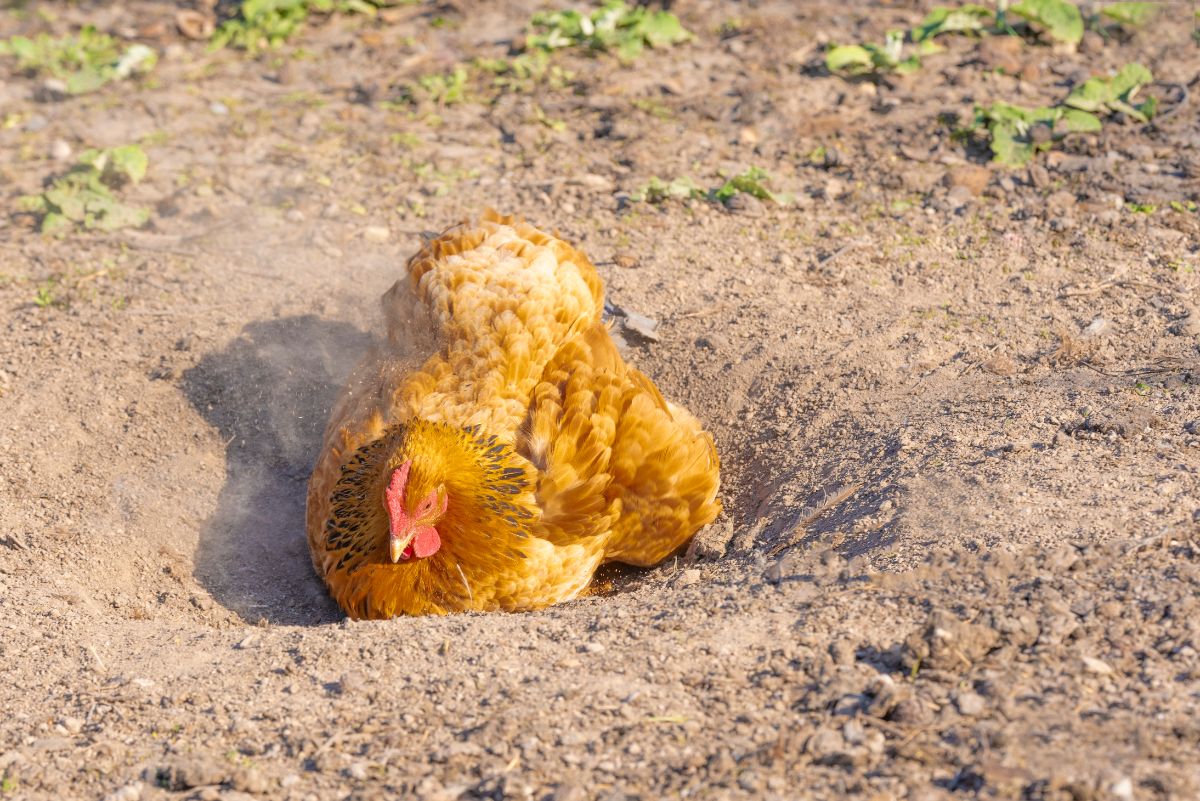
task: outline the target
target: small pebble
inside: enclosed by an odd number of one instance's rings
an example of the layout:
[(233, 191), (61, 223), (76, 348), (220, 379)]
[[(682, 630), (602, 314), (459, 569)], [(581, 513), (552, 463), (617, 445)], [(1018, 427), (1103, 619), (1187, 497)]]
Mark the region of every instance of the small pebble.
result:
[(386, 243), (390, 238), (390, 230), (385, 226), (367, 226), (363, 231), (363, 238), (369, 242), (378, 243)]
[(584, 645), (583, 650), (589, 653), (596, 654), (603, 653), (606, 649), (603, 644), (596, 642), (590, 642)]
[(66, 141), (61, 139), (56, 139), (51, 143), (49, 151), (50, 157), (56, 161), (63, 162), (69, 159), (72, 154), (72, 149)]
[(973, 717), (981, 714), (984, 710), (986, 705), (984, 699), (976, 693), (971, 691), (966, 691), (958, 694), (955, 700), (956, 707), (961, 714), (966, 716)]
[(223, 103), (219, 101), (213, 101), (209, 106), (209, 110), (214, 114), (220, 116), (224, 116), (229, 114), (229, 108)]
[(951, 188), (947, 195), (947, 200), (949, 205), (952, 210), (956, 210), (965, 207), (973, 200), (974, 196), (968, 188), (962, 185)]
[(140, 801), (142, 795), (142, 791), (144, 786), (142, 782), (134, 782), (116, 790), (104, 797), (103, 801)]
[(1120, 801), (1133, 801), (1134, 797), (1134, 791), (1132, 781), (1128, 776), (1120, 778), (1110, 786), (1110, 792), (1112, 796)]

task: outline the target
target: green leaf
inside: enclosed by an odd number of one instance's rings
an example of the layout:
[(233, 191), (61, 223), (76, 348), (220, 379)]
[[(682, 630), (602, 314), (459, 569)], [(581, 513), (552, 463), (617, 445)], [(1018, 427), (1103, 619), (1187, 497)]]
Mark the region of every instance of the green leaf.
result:
[(114, 172), (124, 176), (134, 183), (140, 182), (145, 175), (148, 167), (148, 158), (144, 151), (137, 145), (128, 145), (115, 148), (109, 151), (110, 164), (109, 169)]
[(1132, 103), (1140, 88), (1154, 80), (1151, 72), (1140, 64), (1132, 63), (1126, 65), (1111, 78), (1093, 77), (1073, 89), (1063, 103), (1068, 106), (1090, 112), (1108, 112), (1121, 111), (1143, 122), (1149, 121), (1156, 109), (1158, 102), (1151, 98), (1139, 105)]
[[(991, 136), (991, 146), (994, 162), (1013, 167), (1023, 166), (1039, 151), (1048, 149), (1052, 144), (1052, 138), (1036, 143), (1030, 135), (1035, 126), (1044, 125), (1052, 129), (1064, 111), (1061, 107), (1047, 107), (1027, 108), (995, 101), (990, 107), (976, 107), (976, 127), (986, 125)], [(1086, 125), (1086, 121), (1079, 119), (1079, 124)]]
[(1055, 40), (1071, 43), (1078, 43), (1082, 38), (1084, 28), (1082, 16), (1077, 6), (1067, 0), (1022, 0), (1007, 10), (1045, 29)]
[(745, 193), (762, 200), (768, 200), (783, 205), (790, 205), (795, 199), (789, 194), (774, 193), (765, 187), (764, 182), (770, 179), (766, 170), (756, 167), (751, 167), (745, 172), (729, 179), (712, 193), (713, 198), (723, 203), (727, 202), (735, 195), (739, 193)]
[(995, 14), (992, 9), (979, 5), (969, 3), (957, 8), (939, 7), (932, 10), (910, 34), (911, 40), (915, 43), (920, 43), (943, 33), (956, 32), (980, 32), (995, 22)]
[(106, 69), (87, 67), (69, 76), (66, 81), (67, 91), (71, 94), (82, 94), (96, 91), (111, 80), (111, 71)]
[(56, 234), (63, 233), (70, 229), (73, 225), (72, 221), (60, 214), (53, 212), (49, 212), (43, 218), (40, 229), (43, 234)]
[(1100, 119), (1092, 113), (1075, 109), (1063, 109), (1062, 118), (1066, 123), (1068, 131), (1075, 133), (1087, 133), (1100, 131), (1102, 126)]
[(1149, 2), (1119, 2), (1102, 7), (1100, 14), (1120, 24), (1135, 28), (1143, 26), (1157, 14), (1159, 9), (1159, 3)]
[(828, 53), (826, 60), (826, 67), (831, 72), (857, 72), (869, 70), (873, 67), (873, 61), (871, 53), (864, 47), (857, 45), (834, 46)]
[(691, 38), (691, 34), (683, 28), (682, 24), (676, 16), (664, 11), (657, 11), (646, 15), (640, 26), (640, 31), (647, 44), (653, 47), (663, 47), (683, 43)]
[(994, 161), (1007, 166), (1016, 167), (1023, 166), (1034, 156), (1034, 148), (1032, 143), (1019, 132), (1016, 124), (1010, 121), (1003, 121), (995, 124), (991, 129), (992, 140), (991, 147)]
[(669, 199), (689, 199), (702, 198), (705, 194), (696, 184), (693, 179), (687, 176), (681, 176), (668, 183), (653, 175), (646, 185), (631, 195), (631, 201), (640, 202), (659, 203)]

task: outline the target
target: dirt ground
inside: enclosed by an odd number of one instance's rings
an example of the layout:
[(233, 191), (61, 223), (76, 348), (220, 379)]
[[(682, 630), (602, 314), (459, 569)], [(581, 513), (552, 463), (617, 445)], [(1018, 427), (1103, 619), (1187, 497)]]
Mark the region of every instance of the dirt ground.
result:
[[(0, 34), (69, 31), (82, 22), (154, 46), (161, 58), (151, 76), (65, 99), (3, 62), (0, 98), (0, 626), (2, 799), (704, 799), (1200, 799), (1200, 215), (1184, 205), (1200, 199), (1200, 56), (1186, 4), (1173, 5), (1134, 37), (1087, 37), (1078, 51), (1018, 40), (1016, 49), (956, 36), (914, 76), (850, 82), (823, 70), (824, 42), (877, 41), (929, 9), (889, 4), (681, 0), (671, 6), (696, 39), (623, 66), (611, 55), (555, 54), (569, 76), (496, 93), (477, 75), (463, 103), (397, 102), (407, 82), (480, 58), (505, 58), (538, 4), (464, 2), (396, 7), (382, 17), (316, 17), (282, 49), (256, 58), (183, 38), (167, 2), (39, 4), (0, 12)], [(355, 623), (344, 619), (311, 572), (303, 532), (304, 485), (332, 397), (373, 331), (378, 300), (423, 236), (490, 206), (560, 231), (598, 263), (613, 306), (658, 320), (657, 341), (624, 330), (628, 358), (711, 427), (722, 458), (726, 517), (702, 534), (693, 555), (647, 571), (610, 573), (595, 595), (542, 612)], [(1161, 116), (1150, 126), (1112, 120), (1018, 170), (999, 169), (951, 134), (979, 102), (1056, 103), (1078, 80), (1138, 60), (1154, 72)], [(140, 142), (150, 158), (146, 180), (121, 195), (153, 210), (146, 228), (45, 238), (16, 206), (87, 148)], [(707, 188), (750, 166), (764, 167), (796, 203), (630, 200), (650, 178), (690, 175)]]

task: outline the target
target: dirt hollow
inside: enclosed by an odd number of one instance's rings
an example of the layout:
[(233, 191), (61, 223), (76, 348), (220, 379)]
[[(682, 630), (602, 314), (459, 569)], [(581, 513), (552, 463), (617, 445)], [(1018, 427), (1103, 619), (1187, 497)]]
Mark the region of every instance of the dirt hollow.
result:
[[(1184, 204), (1200, 199), (1200, 56), (1182, 3), (1133, 36), (1088, 36), (1079, 49), (954, 37), (913, 76), (849, 82), (823, 70), (823, 42), (878, 41), (928, 10), (890, 4), (680, 1), (671, 6), (696, 39), (622, 65), (613, 55), (555, 54), (559, 73), (499, 92), (475, 72), (460, 103), (403, 91), (414, 80), (480, 58), (506, 58), (537, 4), (465, 2), (395, 7), (379, 17), (316, 16), (282, 49), (256, 57), (183, 38), (171, 3), (40, 3), (0, 12), (0, 34), (71, 31), (82, 22), (153, 46), (161, 59), (151, 75), (65, 98), (5, 60), (0, 91), (0, 593), (2, 799), (723, 799), (1035, 799), (1116, 801), (1200, 798), (1200, 216)], [(656, 339), (640, 336), (614, 311), (630, 360), (711, 426), (722, 458), (726, 517), (702, 534), (693, 554), (651, 570), (607, 575), (595, 595), (542, 612), (357, 623), (343, 618), (312, 574), (302, 533), (304, 485), (332, 397), (374, 330), (377, 301), (423, 236), (489, 206), (521, 214), (579, 244), (600, 267), (613, 306), (657, 320)], [(1109, 119), (1099, 133), (1073, 135), (1024, 169), (1002, 170), (951, 134), (979, 102), (1056, 103), (1077, 82), (1136, 60), (1153, 70), (1163, 113), (1152, 125)], [(82, 149), (133, 143), (149, 154), (147, 178), (119, 195), (152, 211), (145, 228), (44, 237), (16, 203), (64, 171)], [(795, 202), (633, 201), (650, 177), (692, 176), (704, 189), (754, 165)]]

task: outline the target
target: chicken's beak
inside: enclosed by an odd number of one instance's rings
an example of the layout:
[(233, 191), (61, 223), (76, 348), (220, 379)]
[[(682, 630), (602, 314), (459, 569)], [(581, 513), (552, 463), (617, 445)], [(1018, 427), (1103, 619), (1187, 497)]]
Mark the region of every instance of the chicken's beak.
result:
[(393, 535), (389, 537), (389, 555), (390, 559), (393, 564), (397, 563), (403, 559), (403, 553), (415, 536), (415, 532), (409, 532), (407, 535), (402, 537)]

